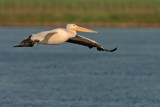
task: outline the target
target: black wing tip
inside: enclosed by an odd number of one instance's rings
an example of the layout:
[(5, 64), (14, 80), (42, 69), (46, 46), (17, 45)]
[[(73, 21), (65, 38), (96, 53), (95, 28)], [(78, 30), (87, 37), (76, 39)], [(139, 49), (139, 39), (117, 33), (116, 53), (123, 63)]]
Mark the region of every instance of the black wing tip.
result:
[(111, 50), (104, 49), (106, 50), (104, 51), (113, 52), (117, 50), (117, 49), (117, 47)]
[(35, 45), (25, 45), (22, 44), (13, 46), (14, 47), (33, 47)]
[(16, 46), (12, 46), (15, 47), (24, 47), (21, 45), (14, 45)]

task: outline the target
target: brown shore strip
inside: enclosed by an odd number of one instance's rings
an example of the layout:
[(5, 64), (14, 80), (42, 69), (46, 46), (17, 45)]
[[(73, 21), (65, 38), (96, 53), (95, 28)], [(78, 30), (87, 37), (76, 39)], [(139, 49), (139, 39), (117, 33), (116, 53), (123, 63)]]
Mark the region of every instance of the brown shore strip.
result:
[(85, 12), (83, 11), (88, 12), (86, 11), (91, 12), (91, 10), (95, 12), (106, 12), (108, 13), (119, 12), (132, 13), (130, 12), (137, 13), (147, 13), (149, 14), (154, 13), (158, 13), (160, 10), (159, 8), (154, 8), (156, 9), (151, 8), (147, 8), (143, 7), (135, 8), (128, 7), (122, 8), (118, 7), (114, 8), (110, 8), (104, 9), (98, 8), (86, 9), (88, 10), (81, 8), (72, 9), (68, 8), (63, 9), (61, 8), (29, 8), (25, 7), (19, 8), (20, 7), (2, 8), (1, 6), (0, 11), (0, 12), (11, 13), (42, 13), (53, 14), (59, 12), (68, 12), (77, 13), (81, 13)]
[(115, 27), (122, 28), (160, 28), (160, 24), (158, 23), (159, 24), (154, 23), (150, 24), (138, 23), (103, 23), (101, 22), (97, 23), (99, 22), (95, 23), (81, 23), (77, 22), (79, 23), (73, 22), (67, 22), (69, 23), (65, 22), (55, 22), (53, 23), (48, 22), (44, 23), (43, 24), (41, 23), (10, 23), (0, 24), (0, 27), (62, 27), (66, 26), (66, 24), (70, 23), (74, 23), (78, 25), (90, 27), (106, 27), (117, 28)]

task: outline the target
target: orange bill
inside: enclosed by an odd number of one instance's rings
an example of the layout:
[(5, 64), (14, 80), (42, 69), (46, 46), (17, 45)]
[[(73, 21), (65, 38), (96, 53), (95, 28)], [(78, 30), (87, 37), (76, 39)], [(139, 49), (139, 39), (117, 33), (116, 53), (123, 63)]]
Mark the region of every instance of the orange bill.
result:
[(95, 31), (81, 27), (77, 26), (78, 27), (71, 30), (74, 30), (84, 32), (97, 33), (99, 32)]

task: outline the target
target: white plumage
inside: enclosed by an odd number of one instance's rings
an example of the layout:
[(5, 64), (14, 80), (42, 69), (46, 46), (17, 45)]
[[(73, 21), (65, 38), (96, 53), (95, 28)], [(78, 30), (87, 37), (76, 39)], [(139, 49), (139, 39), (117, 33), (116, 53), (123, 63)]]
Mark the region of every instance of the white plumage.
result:
[(89, 32), (94, 33), (98, 33), (95, 31), (84, 28), (81, 27), (74, 24), (68, 24), (66, 27), (66, 29), (60, 28), (55, 29), (53, 30), (40, 32), (36, 34), (32, 34), (29, 38), (22, 41), (20, 45), (13, 46), (16, 47), (32, 47), (38, 44), (44, 44), (53, 45), (57, 45), (61, 44), (65, 42), (73, 43), (81, 45), (88, 46), (90, 48), (97, 47), (97, 50), (102, 51), (107, 51), (112, 52), (116, 50), (118, 48), (116, 48), (112, 50), (108, 50), (99, 45), (96, 41), (92, 40), (82, 36), (79, 35), (78, 36), (76, 31)]

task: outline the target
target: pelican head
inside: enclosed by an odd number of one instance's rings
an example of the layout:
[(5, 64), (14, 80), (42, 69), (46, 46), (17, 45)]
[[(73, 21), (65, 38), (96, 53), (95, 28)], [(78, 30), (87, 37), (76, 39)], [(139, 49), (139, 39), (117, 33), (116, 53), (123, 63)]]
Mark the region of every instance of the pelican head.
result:
[(88, 32), (93, 33), (97, 33), (99, 32), (88, 29), (78, 26), (75, 24), (67, 24), (66, 29), (75, 31)]

